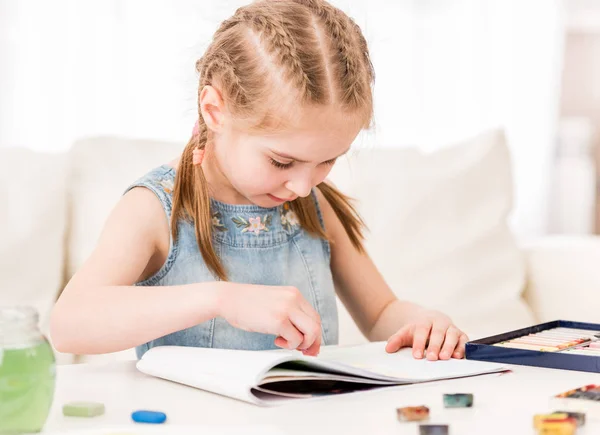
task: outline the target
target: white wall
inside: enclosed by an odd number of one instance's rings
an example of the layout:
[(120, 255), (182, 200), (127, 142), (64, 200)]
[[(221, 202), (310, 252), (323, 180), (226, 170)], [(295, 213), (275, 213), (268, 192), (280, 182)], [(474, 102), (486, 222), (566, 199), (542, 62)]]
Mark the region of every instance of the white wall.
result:
[[(359, 146), (416, 146), (432, 150), (491, 125), (505, 125), (513, 152), (517, 187), (513, 220), (516, 231), (523, 236), (535, 236), (546, 232), (546, 200), (558, 101), (562, 43), (562, 1), (556, 0), (340, 0), (334, 2), (358, 20), (369, 42), (376, 71), (376, 130), (360, 138)], [(151, 0), (0, 0), (0, 146), (19, 146), (48, 151), (65, 151), (76, 138), (100, 133), (186, 141), (195, 117), (196, 79), (193, 62), (199, 57), (219, 22), (247, 1)]]

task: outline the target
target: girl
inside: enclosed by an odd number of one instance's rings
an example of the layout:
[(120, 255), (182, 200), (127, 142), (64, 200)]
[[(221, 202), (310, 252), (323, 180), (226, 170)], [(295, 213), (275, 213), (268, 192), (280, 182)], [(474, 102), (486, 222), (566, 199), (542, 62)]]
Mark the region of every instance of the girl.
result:
[(58, 351), (80, 354), (106, 353), (136, 347), (138, 358), (152, 346), (173, 345), (259, 350), (277, 347), (302, 350), (307, 355), (317, 355), (321, 345), (337, 344), (338, 336), (335, 290), (366, 337), (372, 341), (387, 340), (387, 353), (412, 345), (414, 358), (443, 359), (463, 357), (467, 337), (444, 315), (396, 298), (362, 247), (363, 224), (348, 198), (325, 180), (337, 158), (345, 154), (360, 131), (371, 124), (373, 108), (372, 87), (374, 76), (367, 45), (359, 27), (341, 11), (322, 0), (262, 0), (237, 10), (216, 32), (210, 46), (196, 65), (199, 76), (198, 101), (199, 121), (180, 158), (155, 169), (129, 187), (108, 218), (95, 251), (68, 284), (54, 308), (51, 320), (51, 336)]

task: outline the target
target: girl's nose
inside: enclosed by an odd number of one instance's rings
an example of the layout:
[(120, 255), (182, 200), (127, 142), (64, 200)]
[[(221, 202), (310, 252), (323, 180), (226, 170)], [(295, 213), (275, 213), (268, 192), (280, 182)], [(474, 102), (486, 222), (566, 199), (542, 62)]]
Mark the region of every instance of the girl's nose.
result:
[(301, 177), (303, 178), (298, 178), (288, 181), (285, 186), (288, 190), (292, 192), (295, 196), (302, 197), (306, 197), (310, 195), (313, 185), (312, 187), (311, 181), (309, 177)]

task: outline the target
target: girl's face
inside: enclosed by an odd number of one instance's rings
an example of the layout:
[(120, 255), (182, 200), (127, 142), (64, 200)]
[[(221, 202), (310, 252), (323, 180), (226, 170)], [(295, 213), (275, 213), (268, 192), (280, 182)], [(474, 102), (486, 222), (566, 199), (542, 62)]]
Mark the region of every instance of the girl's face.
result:
[(351, 118), (337, 110), (324, 107), (303, 109), (294, 125), (281, 132), (265, 134), (251, 134), (237, 130), (234, 122), (224, 123), (222, 128), (214, 136), (214, 143), (209, 151), (213, 156), (207, 160), (208, 165), (214, 165), (214, 172), (203, 164), (209, 183), (213, 185), (213, 194), (219, 199), (225, 202), (241, 204), (251, 203), (266, 208), (276, 206), (299, 197), (307, 197), (312, 189), (326, 178), (337, 158), (346, 153), (361, 129)]

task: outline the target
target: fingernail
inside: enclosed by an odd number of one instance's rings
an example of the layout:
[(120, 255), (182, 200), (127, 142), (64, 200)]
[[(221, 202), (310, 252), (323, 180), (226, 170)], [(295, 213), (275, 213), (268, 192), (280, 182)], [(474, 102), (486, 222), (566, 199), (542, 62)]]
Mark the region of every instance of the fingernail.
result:
[(440, 357), (443, 358), (448, 358), (449, 356), (450, 355), (446, 352), (444, 352), (440, 354)]
[(421, 358), (422, 356), (422, 352), (420, 351), (416, 351), (415, 350), (414, 355), (417, 358)]

